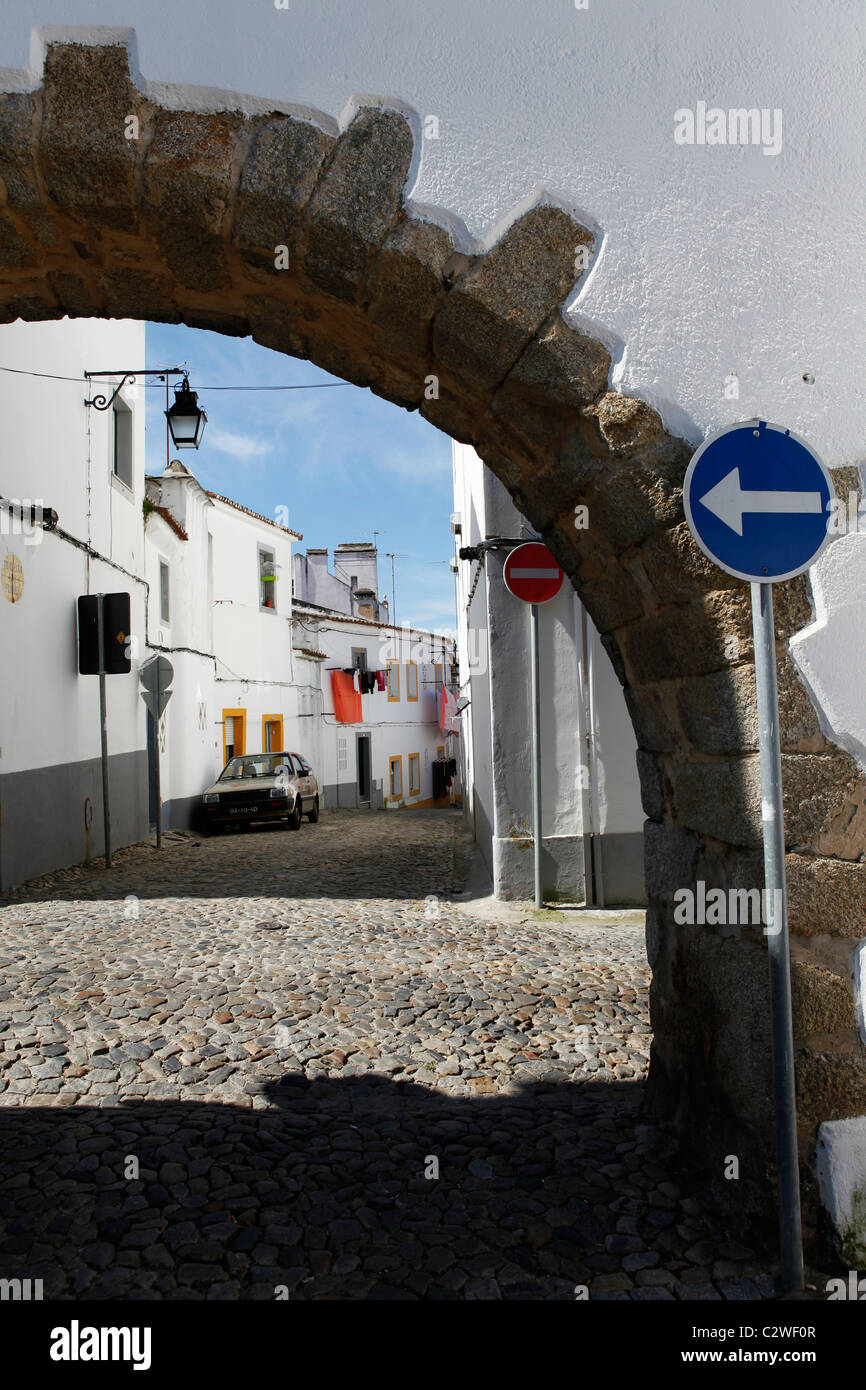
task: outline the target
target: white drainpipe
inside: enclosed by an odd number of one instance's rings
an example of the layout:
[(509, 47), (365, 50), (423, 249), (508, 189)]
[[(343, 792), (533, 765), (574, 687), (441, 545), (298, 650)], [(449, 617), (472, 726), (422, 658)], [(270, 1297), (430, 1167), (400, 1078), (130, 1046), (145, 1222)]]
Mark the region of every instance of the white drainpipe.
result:
[(578, 713), (578, 727), (580, 744), (585, 749), (586, 763), (589, 771), (588, 788), (581, 777), (581, 806), (583, 831), (585, 894), (587, 905), (605, 906), (605, 901), (596, 744), (596, 709), (592, 634), (585, 609), (575, 593), (574, 598), (574, 630), (580, 694)]

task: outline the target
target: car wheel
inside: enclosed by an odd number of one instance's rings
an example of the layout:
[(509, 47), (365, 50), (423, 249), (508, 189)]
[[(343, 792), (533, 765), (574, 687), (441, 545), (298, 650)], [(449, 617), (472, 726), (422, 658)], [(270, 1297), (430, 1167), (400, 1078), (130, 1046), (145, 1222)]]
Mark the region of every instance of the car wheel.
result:
[(319, 799), (317, 795), (314, 800), (313, 807), (308, 814), (308, 818), (309, 822), (315, 824), (319, 818)]
[(300, 798), (297, 798), (292, 811), (287, 819), (287, 828), (292, 831), (296, 831), (300, 828), (301, 820), (301, 809)]

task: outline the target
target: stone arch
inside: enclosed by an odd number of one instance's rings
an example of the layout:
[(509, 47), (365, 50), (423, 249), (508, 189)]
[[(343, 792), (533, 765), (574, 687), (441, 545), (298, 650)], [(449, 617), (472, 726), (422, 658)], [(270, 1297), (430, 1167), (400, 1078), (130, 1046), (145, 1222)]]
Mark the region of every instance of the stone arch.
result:
[[(410, 123), (398, 109), (362, 104), (341, 134), (294, 113), (247, 102), (208, 112), (179, 109), (165, 88), (158, 103), (133, 79), (124, 42), (48, 44), (40, 88), (0, 95), (0, 320), (128, 316), (213, 329), (304, 358), (425, 418), (478, 451), (551, 546), (580, 593), (624, 686), (636, 733), (644, 808), (654, 1043), (650, 1091), (695, 1142), (721, 1192), (724, 1155), (741, 1156), (741, 1209), (774, 1206), (767, 1178), (773, 1159), (767, 969), (761, 930), (677, 926), (671, 893), (702, 878), (708, 886), (749, 888), (762, 885), (760, 806), (748, 588), (712, 567), (691, 540), (682, 511), (681, 484), (691, 450), (646, 403), (610, 391), (608, 351), (566, 323), (561, 307), (579, 279), (580, 248), (592, 251), (595, 235), (551, 200), (525, 210), (483, 255), (457, 249), (444, 213), (440, 224), (409, 215), (403, 199), (416, 148)], [(787, 638), (811, 619), (809, 582), (804, 577), (776, 588), (802, 1148), (808, 1196), (818, 1122), (866, 1111), (866, 1051), (857, 1037), (850, 973), (859, 910), (866, 901), (866, 864), (859, 863), (866, 821), (866, 783), (850, 756), (828, 743), (787, 653)], [(574, 528), (577, 503), (589, 507), (590, 530)], [(275, 268), (280, 246), (288, 251), (288, 269)]]

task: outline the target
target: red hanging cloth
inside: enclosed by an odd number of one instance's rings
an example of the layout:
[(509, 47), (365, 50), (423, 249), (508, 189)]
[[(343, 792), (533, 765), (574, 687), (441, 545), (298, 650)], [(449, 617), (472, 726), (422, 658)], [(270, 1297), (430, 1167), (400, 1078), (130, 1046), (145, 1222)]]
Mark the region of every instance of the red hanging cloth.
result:
[(355, 689), (353, 676), (343, 671), (334, 669), (330, 674), (335, 716), (338, 722), (350, 723), (362, 721), (362, 701), (360, 692)]

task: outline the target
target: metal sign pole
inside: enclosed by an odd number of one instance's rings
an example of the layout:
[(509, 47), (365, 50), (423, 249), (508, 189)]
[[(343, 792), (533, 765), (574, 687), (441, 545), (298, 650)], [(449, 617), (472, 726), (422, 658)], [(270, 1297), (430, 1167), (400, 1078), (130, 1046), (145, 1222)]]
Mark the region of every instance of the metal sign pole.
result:
[(97, 605), (97, 634), (99, 669), (98, 673), (101, 737), (101, 755), (105, 858), (106, 868), (112, 867), (111, 847), (108, 760), (104, 638), (104, 596), (99, 594)]
[(161, 850), (162, 842), (162, 828), (161, 824), (162, 812), (161, 804), (160, 745), (160, 698), (161, 694), (159, 657), (157, 657), (155, 668), (155, 708), (157, 712), (155, 723), (156, 816), (156, 848)]
[(802, 1291), (804, 1279), (799, 1181), (789, 944), (785, 871), (785, 853), (775, 639), (771, 583), (751, 583), (761, 778), (764, 862), (765, 870), (765, 902), (773, 906), (766, 911), (769, 955), (772, 1021), (772, 1055), (779, 1195), (781, 1271), (785, 1291)]
[(531, 719), (531, 754), (533, 810), (534, 868), (534, 885), (535, 907), (539, 909), (543, 907), (541, 862), (542, 852), (542, 809), (541, 786), (539, 646), (539, 605), (531, 602), (530, 609)]

